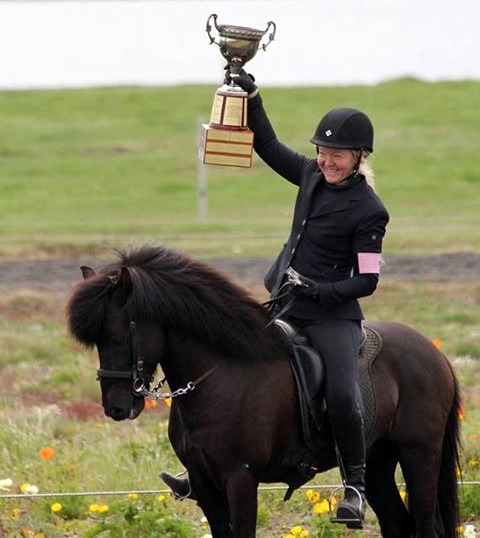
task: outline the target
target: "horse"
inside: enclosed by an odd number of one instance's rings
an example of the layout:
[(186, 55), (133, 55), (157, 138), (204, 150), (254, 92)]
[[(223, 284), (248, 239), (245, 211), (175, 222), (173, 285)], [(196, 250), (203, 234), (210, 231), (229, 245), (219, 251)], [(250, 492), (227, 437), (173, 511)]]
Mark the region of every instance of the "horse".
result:
[[(157, 367), (162, 371), (173, 397), (168, 432), (172, 448), (187, 471), (195, 499), (208, 520), (213, 538), (251, 538), (256, 536), (257, 497), (259, 483), (283, 482), (296, 489), (313, 477), (300, 471), (306, 460), (319, 473), (338, 466), (330, 435), (325, 434), (314, 448), (307, 446), (300, 427), (299, 396), (289, 358), (289, 341), (272, 320), (268, 309), (216, 268), (166, 246), (144, 245), (117, 252), (119, 258), (96, 271), (82, 266), (83, 279), (73, 288), (67, 304), (67, 320), (70, 333), (79, 342), (98, 351), (102, 405), (106, 415), (116, 421), (137, 418), (143, 410), (145, 397), (154, 393), (150, 388)], [(406, 325), (381, 320), (370, 325), (382, 336), (383, 345), (370, 370), (376, 406), (373, 426), (367, 436), (366, 499), (376, 515), (383, 538), (454, 538), (459, 520), (457, 475), (460, 445), (459, 436), (460, 395), (457, 380), (448, 360), (428, 339)], [(400, 464), (407, 490), (408, 502), (403, 502), (395, 481), (395, 470)]]

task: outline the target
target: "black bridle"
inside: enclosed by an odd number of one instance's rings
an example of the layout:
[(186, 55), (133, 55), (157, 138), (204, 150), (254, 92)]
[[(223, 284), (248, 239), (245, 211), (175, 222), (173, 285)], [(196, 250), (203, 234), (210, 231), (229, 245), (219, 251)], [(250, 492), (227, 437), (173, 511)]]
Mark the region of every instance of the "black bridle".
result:
[(135, 322), (131, 321), (129, 325), (129, 332), (122, 336), (128, 336), (130, 344), (131, 367), (127, 370), (109, 370), (101, 368), (97, 369), (97, 380), (100, 381), (104, 379), (132, 379), (134, 396), (142, 396), (144, 391), (148, 389), (149, 384), (153, 379), (152, 375), (148, 380), (145, 378), (144, 367), (144, 362), (143, 358), (139, 352), (137, 335)]
[(212, 374), (219, 366), (218, 364), (214, 366), (195, 380), (189, 381), (184, 388), (179, 388), (170, 393), (160, 393), (159, 391), (165, 384), (166, 378), (160, 379), (154, 388), (149, 388), (154, 378), (152, 374), (147, 380), (144, 371), (144, 361), (139, 349), (135, 322), (131, 321), (129, 325), (129, 331), (115, 338), (118, 339), (128, 337), (130, 342), (131, 368), (127, 370), (109, 370), (101, 368), (97, 369), (97, 380), (101, 381), (104, 379), (132, 379), (132, 390), (135, 397), (145, 397), (155, 399), (166, 399), (181, 396), (195, 389), (197, 385)]

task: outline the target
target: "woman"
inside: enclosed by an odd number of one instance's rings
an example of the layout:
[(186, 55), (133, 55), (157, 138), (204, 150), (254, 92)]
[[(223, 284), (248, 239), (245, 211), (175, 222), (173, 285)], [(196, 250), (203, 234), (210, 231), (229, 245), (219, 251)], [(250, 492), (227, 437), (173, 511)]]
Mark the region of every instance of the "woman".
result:
[[(379, 277), (382, 243), (389, 217), (387, 211), (367, 180), (372, 174), (365, 161), (373, 149), (373, 127), (368, 117), (357, 109), (335, 108), (322, 118), (311, 140), (316, 147), (316, 159), (302, 156), (288, 148), (278, 140), (267, 116), (253, 78), (243, 70), (235, 78), (235, 83), (248, 93), (248, 110), (249, 126), (254, 133), (254, 150), (279, 175), (299, 187), (290, 237), (265, 278), (265, 285), (274, 298), (293, 270), (297, 274), (293, 288), (295, 299), (283, 317), (305, 333), (323, 357), (326, 369), (326, 401), (339, 456), (339, 464), (346, 489), (344, 499), (338, 506), (336, 520), (352, 528), (362, 528), (365, 481), (365, 442), (363, 422), (356, 381), (358, 356), (362, 336), (361, 321), (363, 317), (358, 298), (370, 295), (375, 291)], [(185, 494), (189, 491), (188, 484), (163, 473), (162, 478), (177, 492)], [(227, 71), (227, 82), (232, 78)]]

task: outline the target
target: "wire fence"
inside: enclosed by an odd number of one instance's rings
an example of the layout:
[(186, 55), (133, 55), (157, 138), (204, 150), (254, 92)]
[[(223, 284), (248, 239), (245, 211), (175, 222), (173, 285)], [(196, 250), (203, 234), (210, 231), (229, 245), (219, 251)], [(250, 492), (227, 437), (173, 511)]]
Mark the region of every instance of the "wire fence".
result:
[[(157, 495), (169, 493), (170, 489), (152, 489), (150, 490), (126, 490), (104, 491), (68, 492), (27, 493), (5, 494), (0, 494), (0, 499), (32, 499), (47, 498), (78, 497), (120, 496), (133, 494), (138, 495)], [(338, 489), (344, 487), (340, 484), (314, 484), (301, 486), (299, 490), (316, 489)], [(268, 486), (261, 486), (258, 488), (259, 492), (268, 491), (283, 491), (288, 487), (284, 485), (272, 485)], [(462, 481), (457, 483), (460, 487), (471, 486), (480, 486), (480, 481)], [(406, 483), (398, 483), (398, 486), (403, 487)]]

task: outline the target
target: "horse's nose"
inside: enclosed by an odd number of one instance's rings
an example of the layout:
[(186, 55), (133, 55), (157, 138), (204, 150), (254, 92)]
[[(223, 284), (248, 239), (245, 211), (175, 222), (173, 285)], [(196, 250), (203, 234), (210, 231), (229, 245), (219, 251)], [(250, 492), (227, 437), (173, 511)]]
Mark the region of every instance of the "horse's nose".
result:
[(105, 414), (111, 418), (116, 421), (120, 421), (129, 418), (130, 414), (130, 409), (126, 409), (122, 407), (114, 406), (112, 406), (105, 410)]

